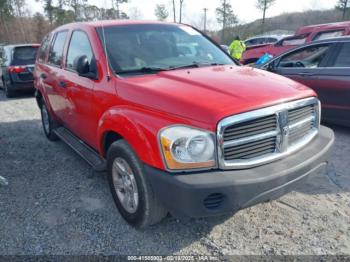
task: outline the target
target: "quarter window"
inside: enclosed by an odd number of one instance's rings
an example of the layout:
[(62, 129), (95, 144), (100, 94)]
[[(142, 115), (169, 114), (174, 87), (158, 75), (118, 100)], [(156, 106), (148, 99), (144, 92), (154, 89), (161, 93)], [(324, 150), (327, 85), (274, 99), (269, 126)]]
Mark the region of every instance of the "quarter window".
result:
[(91, 62), (93, 55), (92, 49), (87, 34), (81, 31), (74, 31), (70, 42), (68, 51), (67, 56), (67, 61), (66, 66), (67, 68), (75, 71), (76, 69), (76, 63), (79, 57), (83, 56), (83, 55), (87, 56), (89, 62), (91, 65)]
[(57, 33), (55, 38), (54, 43), (50, 51), (48, 61), (49, 63), (54, 65), (61, 66), (62, 61), (63, 57), (63, 52), (67, 31), (63, 31), (58, 33)]
[(332, 31), (322, 32), (316, 35), (314, 39), (312, 40), (314, 41), (318, 40), (322, 40), (336, 37), (343, 36), (344, 34), (344, 30), (338, 30), (336, 31)]
[(50, 40), (50, 35), (47, 35), (42, 42), (39, 52), (39, 54), (38, 58), (39, 62), (45, 62), (46, 54), (49, 44)]

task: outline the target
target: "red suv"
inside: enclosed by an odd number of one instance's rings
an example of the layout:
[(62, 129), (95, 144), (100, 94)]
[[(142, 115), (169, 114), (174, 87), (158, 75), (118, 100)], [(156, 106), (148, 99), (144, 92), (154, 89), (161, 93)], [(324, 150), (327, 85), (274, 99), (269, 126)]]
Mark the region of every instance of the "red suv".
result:
[(107, 170), (112, 194), (121, 215), (133, 226), (142, 227), (159, 222), (168, 212), (177, 216), (201, 217), (230, 213), (257, 203), (275, 198), (295, 188), (296, 184), (327, 164), (327, 157), (334, 140), (333, 131), (320, 125), (320, 103), (311, 89), (286, 78), (256, 69), (240, 67), (218, 46), (192, 27), (177, 24), (135, 21), (107, 21), (70, 24), (58, 28), (44, 38), (36, 62), (35, 73), (36, 99), (41, 110), (44, 133), (51, 140), (62, 139), (99, 171)]
[(346, 21), (348, 22), (343, 22), (326, 24), (306, 26), (299, 28), (296, 32), (294, 36), (287, 37), (281, 40), (274, 44), (271, 44), (248, 47), (246, 51), (243, 55), (241, 63), (248, 64), (256, 62), (259, 58), (265, 54), (269, 54), (275, 56), (279, 55), (293, 48), (303, 44), (312, 42), (314, 41), (327, 39), (341, 36), (350, 35), (350, 21)]

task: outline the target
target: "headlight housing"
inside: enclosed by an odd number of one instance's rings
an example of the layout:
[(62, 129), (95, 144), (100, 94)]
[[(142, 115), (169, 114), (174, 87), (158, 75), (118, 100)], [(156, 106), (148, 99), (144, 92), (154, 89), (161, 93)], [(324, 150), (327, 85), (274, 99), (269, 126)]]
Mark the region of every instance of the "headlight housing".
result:
[(216, 166), (216, 155), (215, 134), (210, 132), (186, 126), (171, 126), (161, 130), (159, 134), (160, 146), (167, 169), (176, 171), (192, 169), (209, 169)]

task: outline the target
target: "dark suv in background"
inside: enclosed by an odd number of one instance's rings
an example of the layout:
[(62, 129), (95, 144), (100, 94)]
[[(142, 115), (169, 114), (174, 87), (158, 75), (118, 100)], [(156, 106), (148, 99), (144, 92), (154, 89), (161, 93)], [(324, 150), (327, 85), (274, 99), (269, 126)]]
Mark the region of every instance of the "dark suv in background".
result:
[(0, 57), (1, 72), (0, 74), (2, 82), (2, 86), (4, 90), (7, 97), (13, 97), (16, 91), (30, 91), (34, 92), (33, 75), (35, 60), (39, 44), (22, 44), (18, 45), (8, 45), (0, 47), (1, 59)]

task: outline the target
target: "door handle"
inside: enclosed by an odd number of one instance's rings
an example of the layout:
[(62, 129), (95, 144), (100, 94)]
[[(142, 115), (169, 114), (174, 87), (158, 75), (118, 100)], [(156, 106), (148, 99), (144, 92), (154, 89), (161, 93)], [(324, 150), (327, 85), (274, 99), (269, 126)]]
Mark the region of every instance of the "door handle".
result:
[(305, 72), (306, 73), (299, 73), (299, 75), (303, 77), (307, 77), (314, 76), (314, 74), (313, 73), (309, 73)]
[(43, 79), (46, 79), (47, 77), (47, 75), (43, 73), (39, 76)]
[(62, 81), (60, 81), (59, 84), (60, 87), (64, 88), (68, 87), (67, 86), (66, 82)]

